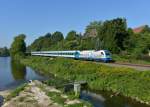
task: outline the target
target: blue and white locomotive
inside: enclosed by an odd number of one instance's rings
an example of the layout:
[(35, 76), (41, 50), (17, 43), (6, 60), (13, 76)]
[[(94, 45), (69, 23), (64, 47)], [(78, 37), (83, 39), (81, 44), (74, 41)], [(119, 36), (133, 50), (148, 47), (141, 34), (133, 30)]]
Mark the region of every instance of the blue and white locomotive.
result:
[(111, 53), (107, 50), (97, 50), (99, 51), (93, 50), (86, 50), (84, 51), (74, 50), (72, 51), (45, 51), (31, 52), (31, 55), (36, 56), (42, 56), (57, 57), (61, 57), (72, 58), (77, 59), (92, 60), (99, 61), (108, 62), (112, 61)]

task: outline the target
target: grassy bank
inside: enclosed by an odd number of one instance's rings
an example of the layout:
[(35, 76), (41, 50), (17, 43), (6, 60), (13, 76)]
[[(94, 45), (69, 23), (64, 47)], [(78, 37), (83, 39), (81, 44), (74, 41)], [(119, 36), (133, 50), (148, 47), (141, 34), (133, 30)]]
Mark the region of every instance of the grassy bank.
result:
[(125, 55), (127, 56), (123, 55), (113, 54), (112, 58), (113, 56), (113, 60), (117, 61), (115, 62), (127, 63), (140, 64), (150, 64), (150, 57), (144, 57), (140, 59), (136, 59), (130, 56)]
[(150, 71), (138, 72), (132, 69), (126, 68), (120, 68), (110, 67), (98, 64), (96, 64), (92, 62), (82, 61), (70, 59), (59, 58), (49, 59), (51, 58), (35, 57), (29, 57), (27, 58), (22, 60), (21, 62), (25, 64), (46, 74), (51, 74), (51, 73), (60, 78), (64, 78), (64, 79), (73, 81), (78, 80), (86, 80), (88, 83), (90, 88), (96, 90), (106, 90), (111, 91), (122, 94), (122, 95), (126, 96), (131, 97), (139, 101), (142, 101), (148, 104), (150, 104)]

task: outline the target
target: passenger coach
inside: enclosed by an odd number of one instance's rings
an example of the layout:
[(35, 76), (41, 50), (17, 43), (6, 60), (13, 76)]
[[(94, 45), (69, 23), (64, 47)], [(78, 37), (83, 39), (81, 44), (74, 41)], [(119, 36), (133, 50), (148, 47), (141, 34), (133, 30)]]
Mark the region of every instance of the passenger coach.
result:
[(99, 61), (108, 62), (112, 61), (111, 53), (107, 50), (97, 50), (99, 51), (91, 50), (82, 51), (76, 50), (72, 50), (74, 51), (45, 51), (31, 52), (31, 55), (36, 56), (42, 56), (57, 57), (61, 57), (72, 58), (77, 59), (92, 60)]

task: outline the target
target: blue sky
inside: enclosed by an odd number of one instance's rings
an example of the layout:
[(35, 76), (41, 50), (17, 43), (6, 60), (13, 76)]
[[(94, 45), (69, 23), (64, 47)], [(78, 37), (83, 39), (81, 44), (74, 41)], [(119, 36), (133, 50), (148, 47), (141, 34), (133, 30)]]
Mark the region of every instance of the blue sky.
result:
[(128, 25), (130, 27), (134, 27), (146, 24), (150, 25), (150, 10), (149, 3), (150, 5), (150, 0), (0, 0), (0, 47), (7, 46), (9, 47), (13, 40), (13, 37), (21, 33), (23, 33), (27, 35), (26, 41), (28, 45), (29, 44), (35, 39), (42, 35), (46, 34), (47, 32), (51, 32), (60, 31), (64, 33), (65, 36), (70, 30), (76, 30), (77, 32), (81, 32), (83, 33), (86, 26), (92, 21), (97, 20), (97, 21), (102, 20), (102, 21), (112, 19), (118, 17), (123, 17), (127, 19)]

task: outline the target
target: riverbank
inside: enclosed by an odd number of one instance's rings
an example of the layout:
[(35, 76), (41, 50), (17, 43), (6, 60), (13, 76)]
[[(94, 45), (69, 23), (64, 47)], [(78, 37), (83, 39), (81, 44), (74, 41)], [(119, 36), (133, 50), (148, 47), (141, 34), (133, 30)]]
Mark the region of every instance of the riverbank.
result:
[(12, 91), (5, 97), (5, 101), (2, 107), (50, 107), (48, 106), (55, 107), (87, 107), (91, 107), (91, 105), (80, 100), (73, 94), (66, 94), (61, 91), (62, 90), (57, 89), (53, 86), (49, 86), (39, 81), (35, 80), (30, 83), (23, 84), (23, 85)]
[(53, 74), (57, 77), (72, 81), (79, 80), (85, 80), (89, 83), (89, 88), (93, 90), (100, 90), (111, 91), (117, 94), (120, 94), (131, 98), (146, 104), (150, 105), (150, 83), (150, 73), (149, 71), (139, 72), (133, 69), (125, 68), (109, 67), (104, 65), (96, 64), (92, 62), (82, 61), (69, 59), (59, 58), (53, 58), (33, 57), (28, 57), (28, 58), (21, 60), (21, 62), (33, 68), (34, 69), (36, 69), (42, 73), (49, 75), (49, 74)]
[(11, 90), (6, 90), (4, 91), (0, 91), (0, 95), (4, 97), (8, 96), (10, 94)]

